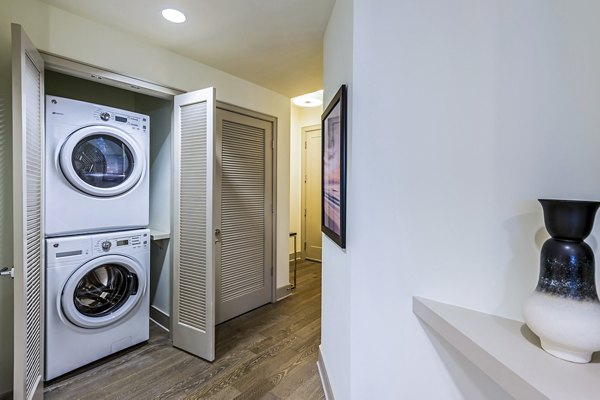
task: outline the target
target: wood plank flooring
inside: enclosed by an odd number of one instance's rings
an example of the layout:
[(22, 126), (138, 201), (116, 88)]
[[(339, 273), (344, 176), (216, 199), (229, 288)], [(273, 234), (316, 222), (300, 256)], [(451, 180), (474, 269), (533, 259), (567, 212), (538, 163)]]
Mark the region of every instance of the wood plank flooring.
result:
[(151, 337), (148, 343), (109, 357), (52, 382), (47, 383), (45, 390), (45, 399), (80, 399), (85, 400), (116, 399), (274, 399), (325, 399), (318, 374), (316, 365), (320, 335), (321, 311), (321, 264), (303, 261), (298, 268), (297, 288), (293, 295), (277, 303), (264, 306), (217, 326), (216, 333), (216, 361), (210, 363), (170, 346), (167, 333), (155, 324), (151, 324)]

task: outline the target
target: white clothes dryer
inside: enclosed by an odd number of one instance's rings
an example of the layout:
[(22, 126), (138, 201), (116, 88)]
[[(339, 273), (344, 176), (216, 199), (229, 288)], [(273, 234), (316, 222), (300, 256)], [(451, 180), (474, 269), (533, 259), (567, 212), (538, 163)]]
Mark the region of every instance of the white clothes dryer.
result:
[(52, 96), (46, 96), (46, 141), (45, 164), (45, 189), (46, 195), (45, 228), (46, 236), (51, 237), (75, 234), (122, 230), (147, 227), (149, 223), (149, 116), (80, 101)]
[(50, 380), (89, 363), (149, 339), (149, 287), (150, 239), (149, 229), (46, 239), (46, 280), (45, 303), (46, 327), (45, 379)]

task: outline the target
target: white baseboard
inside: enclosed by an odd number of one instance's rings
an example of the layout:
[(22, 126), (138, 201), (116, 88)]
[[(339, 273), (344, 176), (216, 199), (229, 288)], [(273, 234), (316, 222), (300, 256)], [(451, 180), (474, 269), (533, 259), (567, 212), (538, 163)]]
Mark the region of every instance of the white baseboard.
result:
[(334, 400), (334, 397), (330, 382), (326, 370), (324, 361), (321, 350), (321, 344), (319, 346), (317, 365), (320, 378), (325, 395), (326, 400)]
[(276, 295), (277, 301), (279, 301), (291, 295), (292, 293), (291, 289), (291, 285), (285, 285), (285, 286), (277, 288)]
[(302, 256), (300, 251), (299, 251), (295, 253), (289, 253), (289, 261), (292, 262), (294, 261), (294, 257), (298, 262), (302, 260)]

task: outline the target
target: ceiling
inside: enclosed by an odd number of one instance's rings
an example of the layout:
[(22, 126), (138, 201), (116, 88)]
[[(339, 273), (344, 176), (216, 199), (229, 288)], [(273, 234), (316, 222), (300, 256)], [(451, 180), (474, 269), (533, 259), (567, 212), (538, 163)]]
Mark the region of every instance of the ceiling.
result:
[[(105, 0), (101, 1), (81, 0), (41, 0), (61, 9), (107, 25), (119, 30), (132, 33), (146, 41), (260, 85), (290, 97), (314, 91), (322, 87), (322, 38), (335, 0)], [(187, 20), (184, 24), (173, 24), (163, 19), (160, 12), (165, 8), (175, 8), (185, 13)]]

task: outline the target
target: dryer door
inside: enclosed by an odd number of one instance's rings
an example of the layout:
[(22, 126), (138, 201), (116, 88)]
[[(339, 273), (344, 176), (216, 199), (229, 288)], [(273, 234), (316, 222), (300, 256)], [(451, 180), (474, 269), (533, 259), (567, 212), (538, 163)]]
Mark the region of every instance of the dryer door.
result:
[(124, 256), (114, 255), (108, 255), (99, 257), (88, 262), (75, 271), (68, 279), (63, 289), (61, 297), (61, 307), (64, 314), (71, 323), (83, 328), (100, 328), (114, 323), (128, 316), (136, 307), (144, 295), (146, 288), (146, 275), (140, 264), (134, 260)]
[(67, 139), (60, 150), (59, 161), (62, 172), (68, 181), (77, 189), (92, 196), (105, 197), (116, 196), (126, 192), (136, 185), (144, 173), (146, 160), (142, 151), (130, 135), (117, 128), (105, 126), (89, 126), (73, 132)]

